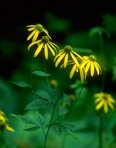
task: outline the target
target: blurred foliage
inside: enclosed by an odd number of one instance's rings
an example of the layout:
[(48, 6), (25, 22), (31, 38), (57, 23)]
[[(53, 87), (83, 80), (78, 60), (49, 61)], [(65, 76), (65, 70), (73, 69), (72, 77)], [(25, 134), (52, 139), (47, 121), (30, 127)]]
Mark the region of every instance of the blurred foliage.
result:
[[(47, 104), (50, 103), (48, 91), (48, 86), (46, 82), (44, 70), (42, 57), (33, 60), (33, 66), (33, 88), (39, 100), (41, 96), (45, 100), (41, 100), (41, 102), (33, 101), (32, 97), (31, 88), (31, 73), (32, 57), (32, 53), (27, 51), (27, 44), (26, 39), (21, 43), (17, 36), (17, 39), (8, 39), (0, 40), (0, 49), (1, 53), (0, 58), (0, 107), (6, 114), (9, 120), (9, 124), (15, 129), (15, 133), (10, 133), (9, 131), (5, 131), (3, 137), (4, 142), (3, 146), (0, 145), (1, 148), (16, 148), (14, 147), (23, 148), (37, 148), (35, 147), (43, 148), (44, 136), (40, 127), (47, 123), (50, 118), (49, 114), (51, 110), (51, 106)], [(58, 123), (59, 125), (54, 125), (53, 129), (51, 129), (48, 140), (48, 144), (47, 148), (71, 148), (69, 147), (78, 148), (98, 148), (98, 135), (99, 121), (98, 114), (95, 109), (95, 106), (93, 98), (93, 94), (100, 91), (101, 83), (101, 77), (94, 78), (90, 78), (83, 84), (79, 81), (77, 76), (75, 75), (71, 81), (68, 77), (68, 70), (54, 68), (54, 64), (52, 62), (52, 57), (50, 60), (46, 62), (47, 66), (47, 72), (49, 76), (48, 79), (50, 83), (54, 79), (57, 83), (56, 87), (60, 90), (65, 90), (63, 95), (64, 99), (59, 102), (59, 109), (58, 107), (59, 115), (64, 115), (63, 122)], [(72, 32), (71, 30), (73, 27), (69, 20), (57, 18), (53, 13), (47, 12), (45, 16), (46, 22), (44, 25), (49, 31), (54, 40), (62, 47), (66, 44), (70, 44), (79, 54), (83, 55), (93, 53), (97, 56), (102, 65), (102, 58), (100, 54), (100, 50), (99, 37), (96, 32), (103, 31), (103, 43), (105, 54), (106, 62), (103, 66), (106, 73), (105, 80), (105, 85), (104, 90), (109, 93), (113, 95), (114, 98), (116, 98), (116, 44), (116, 15), (106, 14), (104, 15), (102, 21), (101, 26), (95, 26), (89, 30), (76, 32)], [(111, 111), (110, 109), (109, 113), (104, 115), (103, 128), (103, 148), (116, 148), (116, 111)], [(30, 127), (31, 118), (37, 115), (31, 110), (36, 108), (36, 106), (40, 105), (40, 117), (43, 122), (39, 124), (40, 120), (35, 117), (37, 119)], [(22, 36), (26, 34), (26, 28), (23, 30), (22, 28)], [(79, 97), (73, 105), (74, 100), (79, 94)], [(17, 114), (17, 118), (22, 119), (20, 120), (14, 118), (15, 114)], [(46, 116), (43, 120), (43, 113)], [(66, 105), (66, 108), (63, 108), (63, 105)], [(57, 117), (58, 113), (57, 111), (55, 117)], [(80, 91), (81, 87), (82, 89), (81, 94)], [(20, 26), (23, 28), (25, 26)], [(44, 112), (43, 107), (45, 110)]]

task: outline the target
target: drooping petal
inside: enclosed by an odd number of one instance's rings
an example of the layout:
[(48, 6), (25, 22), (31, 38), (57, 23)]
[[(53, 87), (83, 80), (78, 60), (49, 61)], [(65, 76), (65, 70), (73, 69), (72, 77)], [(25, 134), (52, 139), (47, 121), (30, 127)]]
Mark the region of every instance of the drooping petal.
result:
[[(91, 63), (91, 62), (89, 60), (85, 68), (85, 70), (87, 73), (90, 67)], [(84, 68), (84, 67), (83, 66), (83, 68)]]
[(39, 31), (37, 30), (34, 35), (32, 41), (32, 42), (36, 41), (37, 38), (39, 34)]
[(96, 110), (99, 110), (104, 104), (104, 100), (100, 100), (102, 101), (96, 105)]
[(115, 109), (112, 103), (111, 102), (107, 102), (111, 109), (114, 110)]
[(70, 54), (72, 58), (79, 68), (79, 66), (80, 66), (78, 61), (76, 57), (70, 52)]
[(44, 50), (45, 58), (48, 59), (48, 49), (46, 43), (44, 46)]
[(95, 103), (97, 103), (103, 99), (100, 97), (96, 99), (95, 98)]
[(90, 70), (91, 72), (91, 76), (95, 75), (94, 74), (94, 63), (95, 62), (91, 61), (91, 66)]
[(59, 52), (56, 56), (55, 55), (54, 61), (56, 61), (56, 59), (60, 57), (64, 52), (64, 50), (60, 51)]
[(28, 25), (25, 27), (31, 27), (35, 28), (36, 25)]
[(16, 131), (8, 125), (7, 123), (5, 129), (10, 131), (12, 132)]
[(48, 43), (47, 45), (48, 47), (52, 53), (53, 56), (55, 56), (55, 52), (54, 51), (52, 47), (51, 49), (51, 47)]
[(35, 30), (35, 27), (31, 28), (28, 28), (28, 31), (32, 31)]
[(42, 49), (43, 45), (43, 43), (41, 43), (38, 47), (34, 54), (34, 58), (35, 57), (39, 54)]
[(104, 112), (107, 113), (108, 111), (108, 106), (106, 100), (104, 103)]
[(100, 70), (98, 66), (94, 60), (94, 66), (96, 70), (98, 76), (100, 74)]
[(69, 77), (71, 79), (73, 77), (75, 70), (76, 72), (77, 67), (77, 66), (78, 65), (74, 64), (71, 70)]
[(64, 68), (66, 68), (68, 59), (68, 52), (65, 56), (64, 61)]
[(87, 73), (85, 72), (84, 68), (80, 68), (80, 77), (81, 81), (84, 81), (86, 78)]
[(90, 61), (88, 60), (84, 61), (83, 60), (80, 66), (81, 68), (85, 68), (85, 65)]
[(44, 31), (42, 32), (45, 32), (47, 36), (51, 39), (52, 39), (49, 34), (47, 30), (45, 28), (41, 29)]
[(55, 65), (56, 68), (64, 57), (66, 53), (65, 52), (56, 60)]
[(42, 41), (40, 40), (33, 42), (30, 44), (29, 43), (28, 50), (35, 44), (38, 44)]
[(36, 30), (35, 30), (28, 36), (27, 40), (30, 40), (32, 37), (36, 32)]
[(103, 73), (102, 72), (102, 70), (100, 66), (96, 61), (95, 63), (96, 67), (99, 69), (99, 74)]

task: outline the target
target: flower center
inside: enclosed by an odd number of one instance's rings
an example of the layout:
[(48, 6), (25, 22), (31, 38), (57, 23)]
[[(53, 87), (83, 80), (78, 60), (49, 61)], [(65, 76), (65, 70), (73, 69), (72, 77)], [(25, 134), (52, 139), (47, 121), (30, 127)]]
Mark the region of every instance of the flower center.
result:
[(47, 36), (42, 36), (42, 42), (44, 43), (48, 43), (49, 41), (49, 37)]
[(94, 55), (90, 55), (89, 58), (91, 61), (96, 61), (96, 57)]
[(71, 46), (70, 45), (66, 45), (64, 48), (64, 51), (67, 53), (71, 52), (73, 50)]
[(40, 33), (43, 29), (43, 25), (39, 24), (37, 24), (36, 27), (36, 29), (40, 31)]

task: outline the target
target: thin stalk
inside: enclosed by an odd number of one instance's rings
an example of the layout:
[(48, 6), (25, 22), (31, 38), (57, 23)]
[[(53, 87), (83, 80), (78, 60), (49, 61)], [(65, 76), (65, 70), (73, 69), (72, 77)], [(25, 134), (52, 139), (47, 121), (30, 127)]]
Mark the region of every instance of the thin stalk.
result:
[(51, 127), (52, 125), (52, 123), (55, 111), (56, 106), (60, 98), (60, 96), (59, 96), (54, 105), (53, 108), (51, 115), (51, 117), (48, 127), (45, 137), (44, 148), (46, 148), (48, 135)]
[(99, 116), (99, 148), (103, 148), (103, 116), (101, 116), (103, 115)]

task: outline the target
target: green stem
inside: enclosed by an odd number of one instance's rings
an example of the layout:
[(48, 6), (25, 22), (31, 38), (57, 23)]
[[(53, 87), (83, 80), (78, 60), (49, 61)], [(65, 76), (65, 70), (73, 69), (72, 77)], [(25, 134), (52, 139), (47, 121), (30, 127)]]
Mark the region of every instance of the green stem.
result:
[(51, 115), (51, 117), (48, 127), (47, 131), (45, 135), (44, 148), (46, 148), (47, 141), (49, 132), (52, 125), (52, 123), (55, 111), (56, 106), (60, 98), (60, 96), (59, 96), (54, 105), (53, 108)]
[(99, 148), (103, 148), (103, 116), (101, 116), (103, 115), (99, 116)]

